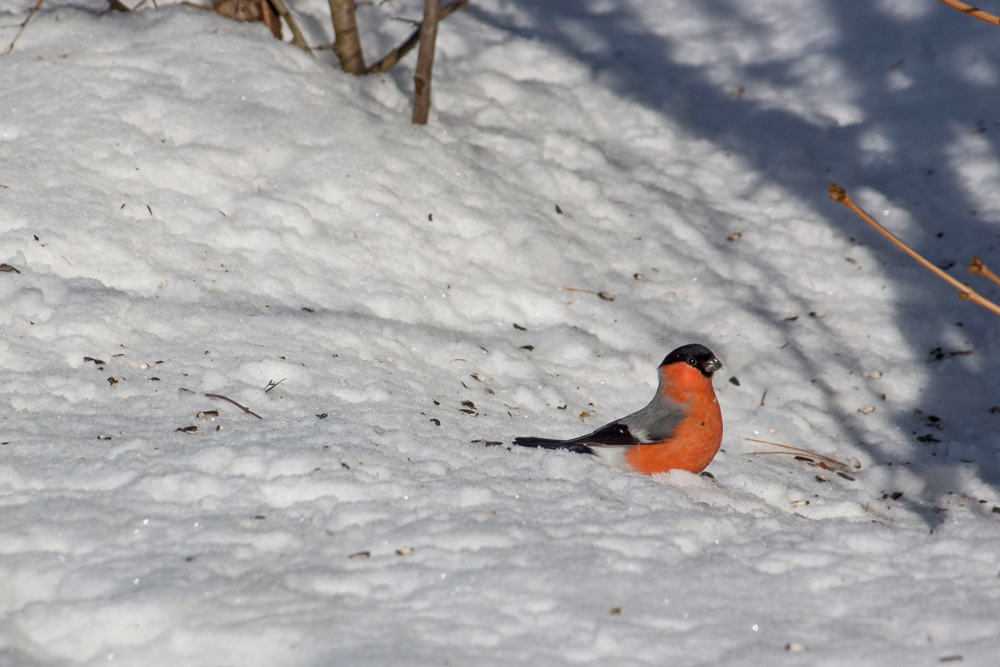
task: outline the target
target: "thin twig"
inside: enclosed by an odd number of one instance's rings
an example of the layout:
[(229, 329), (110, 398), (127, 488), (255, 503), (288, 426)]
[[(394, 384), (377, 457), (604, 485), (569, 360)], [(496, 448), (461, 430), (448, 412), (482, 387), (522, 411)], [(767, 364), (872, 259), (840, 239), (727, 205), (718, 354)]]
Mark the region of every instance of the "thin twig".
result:
[(778, 443), (750, 438), (744, 438), (748, 441), (780, 447), (792, 451), (786, 452), (752, 452), (752, 454), (796, 454), (794, 453), (806, 454), (815, 458), (842, 466), (847, 467), (844, 463), (830, 457), (825, 456), (806, 449), (785, 445)]
[(312, 55), (312, 51), (308, 45), (294, 17), (283, 0), (271, 0), (271, 4), (279, 15), (284, 18), (290, 29), (293, 35), (292, 43)]
[(205, 396), (211, 398), (217, 398), (228, 402), (241, 409), (247, 414), (251, 415), (258, 418), (258, 419), (262, 419), (262, 417), (244, 406), (229, 398), (225, 396), (218, 394), (210, 393), (206, 393)]
[(29, 13), (24, 22), (21, 23), (17, 33), (5, 51), (1, 55), (7, 55), (12, 52), (15, 44), (18, 39), (35, 13), (38, 12), (45, 0), (39, 0), (35, 6)]
[(268, 393), (286, 380), (287, 378), (282, 379), (276, 382), (269, 380), (264, 390), (266, 394)]
[(851, 199), (844, 188), (836, 184), (830, 184), (829, 189), (829, 197), (835, 201), (843, 204), (902, 250), (929, 270), (959, 290), (959, 298), (972, 301), (1000, 316), (1000, 306), (983, 297), (968, 285), (960, 282), (940, 269), (910, 247), (875, 220)]
[(274, 38), (280, 41), (283, 40), (283, 31), (279, 14), (276, 12), (275, 8), (269, 0), (258, 0), (261, 15), (261, 19), (264, 24), (269, 30)]
[[(403, 43), (367, 69), (366, 74), (384, 73), (389, 70), (418, 45), (420, 36), (420, 24), (416, 24), (415, 29)], [(467, 6), (469, 0), (455, 0), (449, 4), (441, 7), (438, 21), (443, 20), (460, 8)]]
[(972, 264), (968, 267), (968, 271), (971, 273), (980, 275), (1000, 285), (1000, 278), (988, 268), (980, 258), (973, 256), (972, 259)]
[(957, 0), (941, 0), (943, 3), (968, 15), (994, 25), (1000, 25), (1000, 17), (981, 10), (973, 6)]

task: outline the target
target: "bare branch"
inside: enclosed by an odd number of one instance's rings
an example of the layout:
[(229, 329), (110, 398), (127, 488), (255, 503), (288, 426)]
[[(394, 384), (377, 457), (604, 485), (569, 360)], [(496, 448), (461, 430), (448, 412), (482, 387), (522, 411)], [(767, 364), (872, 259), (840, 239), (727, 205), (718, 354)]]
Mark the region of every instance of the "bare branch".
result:
[[(420, 28), (422, 24), (418, 23), (415, 29), (403, 43), (369, 68), (366, 73), (370, 74), (387, 72), (391, 68), (416, 47), (420, 40)], [(469, 0), (456, 0), (440, 9), (439, 21), (443, 20), (457, 10), (467, 6)]]
[(431, 89), (437, 30), (440, 14), (441, 0), (424, 0), (424, 19), (421, 25), (419, 36), (420, 43), (416, 70), (414, 75), (415, 95), (412, 119), (413, 124), (427, 124), (431, 103)]
[(308, 45), (294, 17), (283, 0), (271, 0), (271, 3), (277, 13), (286, 21), (293, 36), (292, 43), (310, 54), (313, 52)]
[(988, 268), (980, 258), (973, 256), (972, 259), (972, 264), (967, 268), (970, 273), (981, 275), (994, 282), (1000, 285), (1000, 278)]
[(24, 22), (21, 23), (17, 33), (5, 51), (1, 55), (7, 55), (12, 52), (15, 44), (18, 39), (35, 13), (38, 12), (45, 0), (38, 0), (37, 4), (30, 11)]
[(281, 41), (283, 37), (283, 32), (281, 22), (272, 4), (269, 0), (260, 0), (260, 4), (261, 20), (269, 30), (274, 38)]
[(829, 184), (829, 195), (831, 199), (846, 206), (886, 238), (929, 270), (959, 290), (959, 297), (964, 300), (970, 300), (1000, 316), (1000, 306), (981, 296), (969, 286), (960, 282), (940, 269), (910, 247), (875, 220), (851, 199), (844, 188), (836, 184)]
[(262, 419), (262, 417), (252, 411), (248, 408), (227, 397), (223, 395), (211, 393), (206, 393), (205, 396), (211, 398), (217, 398), (226, 401), (242, 410), (247, 414), (251, 415), (258, 418), (258, 419)]
[(766, 444), (779, 447), (790, 451), (784, 452), (751, 452), (751, 454), (766, 454), (779, 453), (795, 455), (796, 454), (804, 454), (831, 463), (847, 468), (846, 464), (836, 459), (816, 453), (810, 450), (786, 445), (778, 443), (751, 438), (744, 439), (756, 443)]
[(973, 6), (957, 0), (941, 0), (943, 3), (968, 15), (994, 25), (1000, 25), (1000, 17), (981, 10)]

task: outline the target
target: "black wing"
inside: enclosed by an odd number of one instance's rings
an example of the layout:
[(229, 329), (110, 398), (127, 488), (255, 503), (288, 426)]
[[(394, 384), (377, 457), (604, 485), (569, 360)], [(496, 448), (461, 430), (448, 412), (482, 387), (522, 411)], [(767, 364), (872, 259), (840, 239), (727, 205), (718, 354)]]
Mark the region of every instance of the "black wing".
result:
[(578, 453), (593, 454), (592, 449), (588, 446), (571, 441), (567, 441), (534, 437), (517, 437), (513, 442), (514, 445), (526, 447), (539, 447), (547, 449), (563, 449)]
[(633, 435), (627, 425), (618, 420), (600, 428), (592, 433), (569, 441), (571, 443), (590, 445), (604, 447), (630, 447), (645, 444)]
[(631, 447), (644, 443), (632, 435), (627, 425), (620, 422), (613, 422), (587, 435), (569, 440), (561, 440), (531, 437), (520, 437), (515, 439), (513, 445), (528, 447), (540, 447), (548, 449), (563, 449), (579, 453), (594, 454), (592, 447)]

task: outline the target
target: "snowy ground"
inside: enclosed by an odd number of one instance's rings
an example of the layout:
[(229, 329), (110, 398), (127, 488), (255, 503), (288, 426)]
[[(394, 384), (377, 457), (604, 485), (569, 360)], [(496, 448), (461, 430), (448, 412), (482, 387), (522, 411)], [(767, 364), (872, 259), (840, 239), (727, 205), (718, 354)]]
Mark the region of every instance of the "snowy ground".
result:
[[(48, 0), (0, 66), (0, 261), (20, 271), (0, 273), (0, 665), (702, 665), (869, 665), (996, 664), (1000, 641), (1000, 413), (998, 322), (899, 253), (825, 195), (833, 180), (934, 261), (996, 300), (1000, 291), (964, 272), (972, 253), (1000, 268), (1000, 31), (932, 1), (478, 0), (441, 26), (430, 125), (409, 125), (413, 56), (385, 77), (353, 78), (252, 26), (181, 6), (108, 14), (99, 0)], [(707, 343), (727, 366), (715, 379), (728, 431), (709, 478), (679, 472), (650, 478), (613, 471), (586, 456), (484, 445), (522, 435), (575, 436), (642, 406), (653, 393), (657, 362), (687, 341)], [(369, 62), (404, 37), (421, 4), (409, 1), (360, 11)], [(788, 457), (751, 455), (770, 448), (746, 437), (804, 447), (849, 463), (844, 476)], [(325, 0), (291, 1), (312, 44), (330, 42)], [(20, 23), (35, 0), (8, 0), (0, 10), (0, 26)], [(263, 417), (258, 419), (206, 393), (223, 394)]]

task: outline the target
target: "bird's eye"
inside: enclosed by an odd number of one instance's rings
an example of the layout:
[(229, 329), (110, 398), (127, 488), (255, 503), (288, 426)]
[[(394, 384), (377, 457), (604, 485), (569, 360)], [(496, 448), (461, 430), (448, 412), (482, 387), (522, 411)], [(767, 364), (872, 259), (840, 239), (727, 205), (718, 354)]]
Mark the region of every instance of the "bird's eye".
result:
[(697, 362), (696, 359), (692, 358), (689, 358), (687, 362), (688, 362), (688, 364), (692, 366), (696, 366)]

